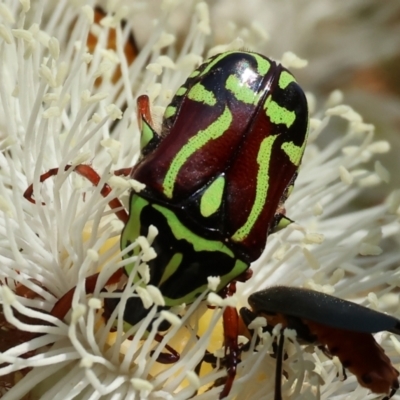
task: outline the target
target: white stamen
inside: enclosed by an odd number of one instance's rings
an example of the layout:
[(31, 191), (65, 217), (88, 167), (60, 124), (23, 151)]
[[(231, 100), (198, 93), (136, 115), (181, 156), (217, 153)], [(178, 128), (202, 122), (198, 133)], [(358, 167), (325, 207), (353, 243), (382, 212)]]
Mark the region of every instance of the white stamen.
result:
[(248, 329), (252, 330), (256, 330), (263, 327), (267, 326), (267, 322), (265, 318), (263, 317), (257, 317), (253, 319), (248, 326)]
[(145, 263), (141, 263), (138, 267), (138, 272), (146, 285), (147, 284), (150, 282), (150, 270), (149, 265)]
[(111, 157), (112, 161), (113, 164), (117, 164), (120, 153), (121, 148), (121, 144), (119, 141), (109, 138), (101, 141), (100, 144), (105, 148), (106, 148)]
[(347, 185), (351, 185), (353, 181), (353, 178), (350, 172), (342, 165), (339, 168), (339, 175), (342, 182)]
[(220, 283), (220, 277), (218, 276), (209, 276), (208, 278), (207, 276), (208, 285), (208, 289), (212, 291), (216, 291)]
[(159, 233), (158, 229), (153, 225), (150, 225), (148, 231), (147, 240), (151, 246), (158, 233)]
[(326, 106), (329, 108), (331, 108), (340, 105), (343, 101), (344, 96), (343, 95), (342, 91), (338, 90), (335, 90), (331, 92), (326, 102)]
[(88, 302), (88, 306), (92, 309), (93, 309), (97, 310), (102, 308), (102, 301), (100, 299), (91, 297)]
[(144, 288), (138, 286), (136, 289), (138, 295), (142, 301), (143, 302), (143, 306), (145, 309), (149, 309), (154, 303), (152, 298), (150, 294), (147, 290), (148, 289)]
[(378, 161), (376, 161), (375, 164), (375, 171), (381, 180), (386, 183), (389, 183), (390, 179), (390, 174), (388, 170)]
[(313, 215), (315, 216), (319, 216), (323, 214), (323, 206), (319, 202), (315, 204), (313, 208)]
[(196, 11), (200, 21), (199, 22), (197, 26), (200, 32), (201, 32), (205, 35), (209, 35), (211, 32), (209, 13), (209, 9), (207, 3), (203, 2), (201, 2), (196, 5)]
[(313, 232), (308, 232), (305, 236), (303, 240), (304, 243), (307, 244), (320, 244), (325, 240), (325, 236), (322, 234), (317, 233)]
[(153, 301), (154, 304), (160, 306), (165, 306), (165, 300), (161, 292), (157, 287), (152, 285), (148, 285), (146, 288)]
[(369, 256), (378, 255), (382, 253), (382, 248), (376, 245), (372, 245), (368, 243), (361, 243), (359, 249), (359, 254), (365, 256)]
[(21, 39), (28, 43), (30, 43), (34, 40), (33, 37), (32, 33), (27, 30), (23, 29), (12, 29), (12, 33), (17, 39)]
[[(13, 39), (11, 31), (7, 27), (2, 24), (0, 24), (0, 35), (8, 45), (13, 43)], [(0, 5), (1, 7), (1, 3)]]
[(130, 381), (132, 385), (135, 389), (140, 391), (151, 392), (153, 389), (153, 385), (148, 381), (143, 379), (137, 378), (132, 378)]
[(87, 308), (84, 304), (78, 304), (73, 310), (72, 308), (72, 313), (71, 320), (73, 324), (76, 324), (78, 320), (84, 316), (86, 314)]
[(128, 182), (130, 186), (134, 191), (138, 193), (144, 189), (145, 189), (146, 185), (134, 179), (129, 179)]
[(93, 249), (88, 249), (87, 254), (87, 256), (92, 260), (90, 261), (97, 262), (99, 259), (99, 255), (97, 251)]
[(15, 23), (15, 19), (12, 12), (5, 3), (1, 3), (0, 6), (0, 14), (3, 19), (5, 19), (5, 23), (6, 22), (11, 25), (12, 25)]
[(86, 151), (76, 155), (72, 160), (71, 163), (73, 165), (77, 165), (82, 164), (89, 160), (91, 157), (92, 159), (92, 154), (90, 151)]
[(49, 46), (49, 50), (52, 57), (56, 60), (58, 60), (60, 53), (60, 46), (58, 41), (55, 37), (51, 37), (53, 38), (50, 38), (48, 46)]
[(198, 375), (193, 371), (186, 371), (186, 377), (188, 380), (191, 386), (195, 388), (197, 391), (201, 386), (201, 382)]
[(92, 25), (94, 21), (94, 12), (93, 8), (88, 5), (86, 5), (81, 8), (81, 9), (87, 20), (88, 24)]
[(152, 72), (156, 75), (161, 75), (162, 71), (163, 73), (162, 65), (158, 63), (150, 63), (152, 64), (148, 64), (146, 68), (147, 70)]
[[(179, 317), (171, 312), (163, 310), (164, 311), (161, 311), (160, 315), (173, 326), (177, 327), (182, 325), (181, 320)], [(160, 304), (160, 305), (164, 305), (165, 303), (164, 304)]]
[(316, 270), (320, 268), (320, 264), (319, 262), (315, 257), (307, 248), (303, 248), (303, 252), (304, 256), (308, 263), (310, 267), (314, 270)]
[(174, 35), (170, 34), (164, 32), (164, 33), (161, 34), (157, 43), (155, 45), (154, 43), (153, 49), (154, 51), (159, 50), (168, 46), (169, 46), (175, 42), (176, 38)]
[(367, 149), (372, 152), (378, 154), (382, 154), (387, 153), (390, 149), (391, 147), (389, 142), (385, 141), (381, 140), (383, 141), (377, 141), (368, 146), (368, 148)]
[(215, 293), (212, 292), (208, 294), (207, 298), (207, 302), (212, 306), (219, 306), (221, 307), (223, 303), (223, 299), (218, 295)]
[(281, 62), (284, 67), (288, 68), (292, 68), (301, 69), (307, 66), (308, 65), (308, 61), (304, 59), (299, 58), (297, 55), (292, 52), (285, 52), (282, 56), (282, 58)]

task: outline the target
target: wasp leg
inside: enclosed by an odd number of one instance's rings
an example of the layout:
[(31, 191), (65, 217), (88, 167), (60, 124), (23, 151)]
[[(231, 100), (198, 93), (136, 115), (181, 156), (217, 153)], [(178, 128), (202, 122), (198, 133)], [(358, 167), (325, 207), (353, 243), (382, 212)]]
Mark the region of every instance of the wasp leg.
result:
[[(165, 345), (165, 349), (169, 351), (169, 353), (162, 353), (157, 357), (157, 361), (163, 364), (172, 364), (180, 360), (180, 354), (174, 349), (170, 346), (169, 345)], [(157, 342), (161, 343), (162, 339), (163, 341), (163, 336), (160, 334), (156, 334), (155, 339)]]
[(275, 389), (274, 400), (282, 400), (282, 394), (281, 390), (282, 380), (283, 362), (284, 346), (284, 336), (283, 332), (281, 332), (279, 337), (279, 341), (278, 346), (276, 357), (276, 362), (275, 383)]
[(237, 366), (240, 361), (240, 351), (238, 345), (239, 323), (239, 317), (236, 308), (232, 307), (226, 307), (223, 316), (224, 335), (225, 349), (225, 356), (227, 372), (227, 378), (223, 389), (219, 397), (221, 399), (228, 396), (232, 386), (235, 376), (236, 376)]

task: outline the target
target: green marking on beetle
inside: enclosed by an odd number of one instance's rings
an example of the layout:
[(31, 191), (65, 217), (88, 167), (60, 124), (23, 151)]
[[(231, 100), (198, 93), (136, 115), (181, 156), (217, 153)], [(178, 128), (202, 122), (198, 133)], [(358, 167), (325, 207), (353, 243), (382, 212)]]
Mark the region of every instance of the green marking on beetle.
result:
[(157, 286), (159, 286), (166, 281), (176, 272), (179, 267), (181, 263), (183, 258), (183, 254), (181, 253), (175, 253), (170, 260), (164, 270), (164, 272), (160, 281)]
[(235, 97), (238, 100), (244, 103), (249, 104), (255, 104), (258, 99), (257, 93), (255, 93), (252, 89), (248, 87), (243, 85), (238, 77), (234, 75), (230, 75), (226, 81), (225, 88), (231, 92)]
[(288, 129), (292, 125), (296, 118), (296, 115), (294, 111), (290, 111), (280, 105), (274, 101), (273, 102), (272, 98), (270, 94), (264, 104), (264, 109), (266, 110), (266, 114), (270, 119), (272, 123), (277, 124), (285, 124)]
[(209, 62), (209, 63), (205, 69), (202, 72), (200, 76), (202, 76), (208, 73), (220, 60), (233, 53), (235, 53), (235, 51), (231, 51), (229, 52), (221, 53), (220, 55), (216, 56), (216, 58), (211, 62)]
[[(248, 264), (240, 260), (236, 260), (235, 264), (228, 274), (220, 276), (220, 283), (215, 291), (218, 292), (225, 287), (237, 277), (247, 270), (249, 266)], [(191, 292), (182, 297), (178, 299), (172, 299), (164, 296), (165, 306), (170, 307), (180, 305), (184, 303), (189, 304), (193, 302), (196, 298), (208, 288), (207, 283), (198, 287)]]
[(252, 208), (244, 225), (243, 225), (232, 235), (232, 240), (239, 242), (244, 240), (250, 233), (265, 205), (266, 200), (269, 187), (269, 166), (271, 157), (272, 147), (278, 135), (273, 135), (263, 139), (260, 146), (257, 157), (257, 162), (259, 166), (257, 174), (256, 191), (255, 199)]
[(218, 292), (228, 285), (231, 282), (237, 277), (247, 270), (249, 266), (249, 264), (248, 264), (243, 261), (239, 259), (237, 259), (233, 268), (226, 274), (220, 277), (221, 280), (219, 285), (217, 288), (216, 292)]
[(162, 116), (166, 119), (171, 117), (175, 115), (177, 110), (177, 108), (173, 106), (172, 107), (171, 105), (167, 107), (164, 113), (164, 116)]
[[(297, 146), (292, 142), (284, 142), (281, 147), (282, 149), (286, 154), (294, 165), (299, 166), (305, 149), (309, 132), (309, 130), (310, 122), (308, 118), (307, 130), (305, 135), (304, 140), (301, 146)], [(293, 188), (293, 184), (288, 192), (288, 196)]]
[(189, 139), (187, 143), (180, 149), (172, 161), (164, 179), (163, 186), (163, 191), (166, 197), (172, 198), (173, 194), (173, 191), (177, 175), (184, 164), (191, 156), (209, 142), (223, 136), (225, 132), (229, 127), (232, 121), (232, 115), (228, 107), (225, 107), (224, 112), (212, 123), (205, 129), (200, 131)]
[(281, 71), (279, 79), (278, 84), (281, 89), (285, 89), (291, 82), (296, 82), (294, 76), (287, 71)]
[(256, 59), (257, 65), (257, 71), (261, 76), (265, 76), (268, 72), (271, 66), (271, 64), (269, 60), (257, 54), (252, 53), (254, 54), (252, 54), (255, 59)]
[(286, 154), (294, 165), (299, 166), (300, 164), (306, 142), (306, 139), (301, 146), (297, 146), (292, 142), (284, 142), (281, 147), (282, 149)]
[(197, 69), (193, 71), (189, 76), (189, 78), (193, 78), (199, 75), (200, 73)]
[(188, 98), (194, 101), (206, 104), (212, 106), (213, 106), (217, 103), (215, 96), (213, 92), (206, 89), (201, 83), (196, 83), (190, 90), (188, 94)]
[(201, 198), (200, 205), (200, 212), (203, 217), (208, 217), (216, 212), (220, 207), (222, 202), (222, 198), (225, 185), (225, 178), (222, 176), (220, 176), (206, 189)]
[(294, 188), (294, 184), (291, 184), (286, 190), (286, 198), (288, 198), (291, 194)]
[[(140, 217), (141, 213), (144, 207), (150, 203), (135, 194), (131, 196), (130, 205), (130, 215), (129, 219), (124, 228), (121, 235), (121, 249), (125, 249), (128, 245), (130, 243), (140, 236), (140, 226), (141, 228)], [(135, 261), (125, 266), (124, 268), (128, 276), (132, 271), (135, 265)], [(134, 249), (134, 254), (138, 254), (139, 249), (138, 247)], [(131, 255), (127, 254), (122, 258), (129, 258)]]
[(175, 95), (176, 96), (181, 96), (185, 95), (186, 91), (187, 93), (187, 88), (183, 86), (181, 86), (177, 91)]
[(195, 252), (205, 251), (214, 252), (220, 252), (225, 254), (234, 259), (234, 255), (232, 251), (220, 241), (206, 239), (194, 233), (184, 225), (181, 222), (177, 217), (175, 213), (167, 208), (156, 204), (151, 206), (162, 214), (165, 218), (171, 230), (174, 237), (177, 241), (184, 240), (188, 242), (192, 245)]
[(146, 120), (143, 119), (142, 122), (141, 134), (140, 141), (140, 149), (143, 150), (143, 149), (154, 137), (154, 132), (150, 125), (148, 124)]
[(275, 214), (275, 218), (277, 218), (278, 215), (281, 218), (276, 226), (271, 230), (270, 230), (269, 234), (271, 234), (279, 232), (279, 231), (284, 229), (292, 223), (293, 223), (293, 221), (285, 216), (281, 214), (280, 215)]

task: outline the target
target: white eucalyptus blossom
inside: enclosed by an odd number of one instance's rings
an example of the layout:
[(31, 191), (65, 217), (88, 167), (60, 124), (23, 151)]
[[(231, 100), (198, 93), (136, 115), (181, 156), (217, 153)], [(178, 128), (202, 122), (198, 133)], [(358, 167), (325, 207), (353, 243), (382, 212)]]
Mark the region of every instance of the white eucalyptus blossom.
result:
[[(222, 388), (214, 383), (227, 375), (221, 358), (215, 368), (202, 361), (207, 350), (223, 359), (221, 319), (225, 305), (246, 306), (248, 295), (267, 286), (284, 285), (310, 288), (400, 316), (398, 294), (399, 276), (398, 227), (399, 192), (391, 193), (384, 203), (359, 209), (365, 188), (377, 187), (391, 178), (383, 162), (375, 162), (375, 155), (389, 151), (389, 143), (375, 139), (373, 126), (343, 101), (341, 93), (336, 91), (322, 104), (308, 93), (311, 114), (309, 139), (295, 187), (285, 206), (287, 215), (296, 222), (270, 237), (263, 256), (252, 267), (254, 275), (247, 283), (238, 283), (236, 296), (226, 301), (213, 292), (219, 277), (209, 278), (209, 288), (193, 304), (179, 306), (157, 314), (157, 308), (164, 300), (158, 288), (149, 285), (148, 261), (157, 256), (151, 245), (158, 231), (156, 226), (125, 249), (119, 249), (119, 236), (123, 226), (107, 203), (117, 197), (126, 205), (129, 190), (143, 190), (140, 182), (113, 176), (113, 171), (134, 165), (139, 156), (139, 134), (135, 99), (142, 94), (149, 95), (157, 128), (163, 112), (178, 87), (208, 55), (249, 45), (256, 51), (268, 51), (234, 35), (230, 43), (213, 43), (208, 6), (203, 2), (186, 2), (184, 7), (191, 7), (191, 20), (183, 41), (178, 44), (172, 20), (180, 1), (163, 0), (157, 19), (146, 23), (152, 26), (133, 63), (128, 60), (124, 47), (132, 33), (130, 13), (141, 14), (146, 2), (108, 2), (108, 15), (99, 23), (95, 23), (95, 2), (4, 0), (0, 8), (0, 278), (1, 323), (11, 334), (0, 332), (0, 389), (3, 400), (23, 399), (28, 393), (32, 399), (216, 399)], [(283, 394), (292, 399), (360, 399), (380, 397), (359, 386), (351, 374), (342, 382), (340, 364), (327, 358), (322, 351), (308, 346), (307, 352), (297, 343), (294, 332), (287, 330), (284, 367)], [(277, 331), (262, 333), (263, 320), (253, 321), (255, 332), (247, 352), (243, 352), (229, 398), (273, 399), (276, 359), (270, 356)], [(130, 296), (139, 296), (149, 311), (144, 320), (132, 328), (123, 322), (124, 305)], [(383, 332), (376, 337), (396, 366), (400, 363), (399, 339)], [(62, 320), (50, 314), (57, 301), (73, 288), (70, 308)], [(67, 166), (91, 165), (101, 178), (97, 187)], [(304, 56), (286, 52), (279, 56), (288, 68), (306, 67)], [(103, 290), (110, 278), (125, 265), (135, 263), (133, 273)], [(169, 345), (180, 354), (179, 360), (169, 365), (156, 361), (161, 353), (169, 353)], [(103, 315), (104, 297), (122, 299), (107, 319)], [(172, 326), (160, 339), (157, 328), (165, 319)], [(92, 289), (85, 288), (85, 278), (100, 273)], [(40, 176), (53, 168), (59, 169), (56, 175), (41, 183)], [(115, 29), (116, 49), (109, 49), (107, 37)], [(22, 196), (31, 183), (35, 205)], [(95, 48), (89, 53), (88, 33), (97, 37)], [(105, 199), (100, 192), (106, 182), (113, 187)], [(258, 36), (268, 36), (259, 25), (251, 27)], [(216, 307), (207, 311), (207, 303)]]

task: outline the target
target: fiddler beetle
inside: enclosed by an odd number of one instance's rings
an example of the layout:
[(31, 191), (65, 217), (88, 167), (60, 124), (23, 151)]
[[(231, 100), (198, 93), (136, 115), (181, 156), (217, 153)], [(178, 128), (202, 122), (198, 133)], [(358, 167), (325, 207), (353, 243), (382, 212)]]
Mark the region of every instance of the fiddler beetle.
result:
[[(152, 245), (158, 256), (149, 262), (150, 274), (149, 284), (156, 286), (162, 294), (166, 308), (186, 303), (190, 304), (207, 289), (209, 276), (217, 276), (221, 279), (215, 291), (220, 292), (232, 282), (247, 279), (250, 264), (259, 258), (264, 249), (269, 234), (287, 225), (290, 221), (285, 215), (284, 204), (294, 184), (306, 144), (309, 126), (308, 108), (305, 94), (291, 73), (281, 65), (258, 53), (242, 51), (230, 51), (211, 57), (198, 67), (178, 90), (165, 111), (160, 135), (156, 133), (153, 126), (148, 97), (144, 95), (137, 99), (138, 117), (141, 134), (141, 157), (134, 167), (116, 171), (116, 175), (125, 175), (145, 185), (145, 190), (131, 192), (128, 214), (116, 198), (109, 203), (124, 224), (121, 239), (121, 250), (125, 249), (140, 236), (146, 236), (151, 225), (156, 226), (159, 232)], [(139, 297), (132, 297), (127, 300), (123, 318), (126, 323), (134, 325), (144, 318), (148, 313)], [(70, 307), (73, 288), (54, 307), (52, 313), (62, 320)], [(97, 185), (101, 179), (89, 165), (67, 166)], [(237, 360), (232, 359), (228, 372), (229, 377), (220, 398), (228, 394), (236, 372)], [(105, 313), (109, 315), (118, 304), (118, 299), (105, 299)], [(96, 284), (97, 274), (86, 279), (86, 289), (90, 294)], [(226, 340), (227, 354), (233, 354), (235, 340)], [(55, 168), (40, 177), (41, 182), (56, 174), (59, 170)], [(25, 197), (34, 203), (32, 184), (25, 193)], [(120, 273), (131, 274), (135, 263), (129, 263)], [(110, 193), (111, 188), (105, 184), (101, 192), (104, 197)], [(136, 249), (124, 257), (131, 257), (140, 251)], [(118, 280), (118, 273), (109, 282)], [(228, 310), (223, 317), (227, 322)]]

